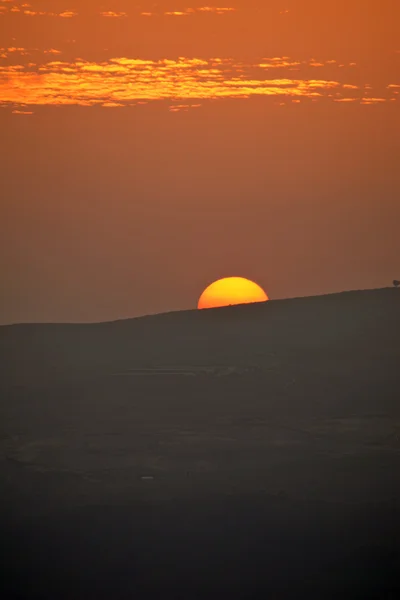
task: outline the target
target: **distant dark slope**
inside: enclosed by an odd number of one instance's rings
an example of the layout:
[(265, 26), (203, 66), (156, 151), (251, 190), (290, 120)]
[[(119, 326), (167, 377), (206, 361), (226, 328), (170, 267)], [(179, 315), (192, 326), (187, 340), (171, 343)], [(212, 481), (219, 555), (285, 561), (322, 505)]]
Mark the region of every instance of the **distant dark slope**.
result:
[[(400, 310), (400, 290), (383, 289), (211, 310), (167, 314), (119, 322), (89, 325), (20, 325), (0, 328), (0, 537), (4, 547), (0, 597), (29, 600), (108, 599), (205, 598), (306, 600), (399, 598), (400, 530)], [(198, 374), (195, 365), (226, 365), (234, 367)], [(169, 365), (188, 369), (165, 369)]]
[(392, 362), (400, 359), (400, 290), (388, 289), (349, 292), (324, 296), (272, 301), (265, 304), (246, 305), (213, 310), (177, 312), (115, 322), (95, 324), (26, 324), (0, 327), (0, 356), (2, 376), (22, 377), (66, 370), (124, 369), (148, 365), (211, 365), (220, 364), (268, 366), (271, 361), (282, 360), (308, 363), (312, 354), (316, 359), (348, 360), (365, 363), (376, 360)]

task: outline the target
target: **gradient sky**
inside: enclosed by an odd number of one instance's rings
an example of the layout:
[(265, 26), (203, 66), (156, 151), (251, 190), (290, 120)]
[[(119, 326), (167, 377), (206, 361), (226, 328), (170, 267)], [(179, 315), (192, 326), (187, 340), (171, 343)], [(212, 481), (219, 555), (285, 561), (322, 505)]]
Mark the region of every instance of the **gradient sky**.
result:
[(113, 0), (108, 1), (33, 0), (29, 3), (0, 0), (0, 278), (0, 323), (39, 321), (99, 321), (195, 307), (202, 290), (212, 281), (224, 276), (241, 276), (256, 280), (273, 299), (390, 285), (400, 274), (400, 0), (338, 0), (329, 3), (315, 0), (234, 0), (230, 2)]

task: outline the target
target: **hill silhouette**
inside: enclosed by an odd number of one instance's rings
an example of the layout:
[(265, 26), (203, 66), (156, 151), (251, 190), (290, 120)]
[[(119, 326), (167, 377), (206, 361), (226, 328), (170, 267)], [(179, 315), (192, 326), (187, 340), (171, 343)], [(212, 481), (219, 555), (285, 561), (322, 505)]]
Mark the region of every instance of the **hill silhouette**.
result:
[(233, 360), (243, 364), (267, 364), (271, 353), (288, 356), (292, 353), (301, 354), (312, 352), (339, 352), (341, 356), (350, 353), (356, 361), (355, 351), (362, 350), (361, 361), (383, 352), (389, 357), (398, 346), (399, 295), (396, 289), (388, 289), (353, 292), (229, 307), (202, 311), (194, 310), (143, 317), (129, 320), (95, 324), (25, 324), (0, 327), (1, 361), (4, 371), (15, 370), (17, 374), (38, 368), (79, 369), (104, 367), (109, 368), (153, 364), (230, 364)]
[(4, 541), (3, 570), (7, 576), (2, 584), (5, 598), (220, 598), (398, 598), (400, 555), (400, 433), (399, 373), (400, 355), (400, 294), (392, 288), (207, 310), (179, 312), (100, 324), (25, 324), (0, 327), (1, 536)]

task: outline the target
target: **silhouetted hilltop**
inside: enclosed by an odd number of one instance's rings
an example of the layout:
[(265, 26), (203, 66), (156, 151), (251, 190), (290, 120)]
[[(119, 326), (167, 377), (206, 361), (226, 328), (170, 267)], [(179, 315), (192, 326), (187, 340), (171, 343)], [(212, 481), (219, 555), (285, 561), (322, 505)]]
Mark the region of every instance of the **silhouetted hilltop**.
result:
[(0, 593), (3, 598), (79, 599), (174, 598), (220, 599), (267, 598), (321, 600), (399, 598), (400, 473), (400, 290), (382, 289), (200, 311), (173, 313), (110, 323), (83, 325), (19, 325), (0, 328), (0, 536), (6, 549)]
[(271, 357), (290, 358), (308, 361), (310, 354), (321, 360), (322, 356), (350, 357), (352, 361), (391, 360), (399, 358), (400, 342), (400, 293), (394, 288), (358, 291), (322, 296), (273, 301), (263, 304), (246, 305), (200, 311), (195, 310), (162, 314), (121, 321), (93, 324), (25, 324), (0, 327), (0, 357), (3, 375), (23, 375), (56, 369), (126, 369), (141, 366), (172, 365), (239, 365), (268, 366)]

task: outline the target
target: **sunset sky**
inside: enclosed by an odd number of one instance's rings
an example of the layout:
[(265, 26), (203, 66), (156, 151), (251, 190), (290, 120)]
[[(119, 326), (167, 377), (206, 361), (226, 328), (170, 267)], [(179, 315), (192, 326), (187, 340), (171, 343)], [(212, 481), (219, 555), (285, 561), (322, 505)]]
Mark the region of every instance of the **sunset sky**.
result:
[(256, 280), (272, 299), (390, 285), (400, 275), (400, 0), (300, 0), (233, 0), (229, 2), (141, 1), (0, 0), (0, 278), (0, 323), (39, 321), (100, 321), (196, 307), (202, 289), (220, 277), (241, 276)]

